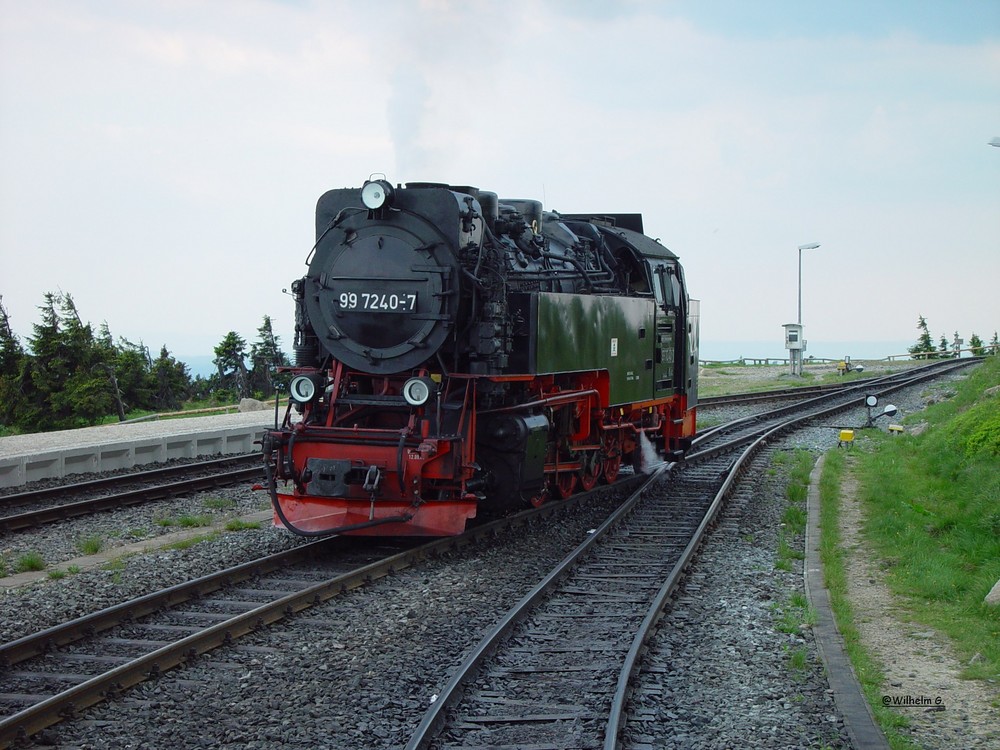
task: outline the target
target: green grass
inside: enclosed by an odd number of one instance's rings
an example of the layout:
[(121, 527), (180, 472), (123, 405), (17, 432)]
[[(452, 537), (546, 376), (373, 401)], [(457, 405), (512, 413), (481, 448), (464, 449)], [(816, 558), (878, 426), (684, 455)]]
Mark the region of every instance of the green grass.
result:
[(775, 627), (780, 632), (788, 634), (800, 634), (804, 627), (813, 627), (816, 623), (816, 613), (808, 604), (804, 596), (800, 593), (794, 593), (785, 604), (774, 603), (771, 608), (775, 614)]
[(786, 489), (787, 504), (782, 517), (782, 526), (779, 532), (777, 556), (774, 568), (791, 573), (795, 566), (792, 560), (800, 560), (804, 559), (800, 541), (805, 530), (807, 517), (805, 501), (807, 496), (809, 479), (814, 461), (813, 454), (804, 450), (797, 450), (793, 452), (783, 452), (775, 455), (772, 464), (775, 469), (785, 467), (788, 474)]
[(860, 642), (850, 603), (846, 600), (846, 576), (839, 536), (840, 488), (845, 472), (850, 470), (861, 482), (861, 499), (866, 509), (865, 537), (886, 571), (885, 581), (895, 596), (894, 605), (902, 608), (901, 620), (917, 621), (949, 636), (967, 678), (1000, 679), (1000, 608), (983, 605), (983, 598), (1000, 576), (1000, 395), (985, 396), (985, 390), (1000, 383), (1000, 359), (990, 358), (965, 381), (952, 388), (955, 396), (916, 415), (930, 427), (920, 436), (873, 433), (860, 451), (829, 451), (820, 485), (821, 503), (821, 557), (835, 618), (862, 687), (893, 748), (912, 748), (912, 743), (897, 731), (908, 723), (906, 718), (880, 706), (884, 682), (882, 670)]
[(212, 517), (208, 515), (185, 515), (179, 517), (177, 520), (177, 524), (183, 528), (192, 528), (208, 526), (212, 524)]
[(126, 567), (127, 563), (127, 558), (132, 555), (124, 555), (109, 561), (102, 566), (104, 570), (110, 571), (112, 574), (110, 577), (111, 582), (117, 585), (122, 583), (123, 579), (122, 574)]
[[(236, 410), (238, 406), (238, 399), (231, 398), (225, 394), (221, 394), (220, 398), (213, 398), (184, 402), (177, 412), (162, 412), (145, 409), (134, 409), (125, 413), (126, 420), (131, 420), (159, 415), (161, 419), (165, 419), (182, 417), (209, 416), (213, 412), (206, 412), (201, 410), (214, 409), (225, 406), (227, 410)], [(99, 420), (97, 424), (115, 424), (119, 422), (117, 414), (109, 414)], [(268, 401), (267, 397), (258, 400)], [(274, 401), (272, 396), (269, 400)]]
[(1000, 359), (991, 357), (966, 380), (958, 384), (953, 398), (928, 408), (922, 415), (930, 427), (920, 436), (874, 434), (874, 450), (858, 454), (858, 474), (864, 487), (862, 499), (867, 509), (866, 537), (887, 567), (886, 581), (914, 619), (949, 635), (965, 668), (964, 677), (1000, 680), (1000, 608), (982, 604), (985, 596), (1000, 577), (1000, 395), (984, 396), (984, 390), (1000, 383)]
[(226, 523), (225, 528), (228, 531), (237, 531), (253, 529), (260, 529), (261, 525), (260, 522), (249, 522), (238, 519), (232, 519)]
[(77, 548), (83, 555), (93, 555), (98, 553), (103, 549), (104, 545), (103, 539), (99, 536), (95, 535), (80, 538), (76, 543)]
[(791, 669), (798, 672), (804, 672), (808, 667), (808, 653), (805, 647), (799, 647), (792, 649), (785, 647), (788, 654), (788, 664)]
[(881, 700), (885, 676), (881, 666), (865, 648), (856, 625), (854, 613), (847, 595), (847, 576), (840, 536), (840, 495), (847, 459), (844, 452), (831, 450), (827, 453), (819, 485), (820, 499), (820, 554), (825, 582), (829, 591), (832, 611), (846, 650), (864, 694), (891, 747), (895, 750), (902, 750), (914, 747), (898, 730), (909, 725), (907, 719), (883, 706)]
[(722, 417), (716, 417), (710, 418), (708, 417), (704, 418), (699, 414), (697, 418), (697, 428), (699, 431), (703, 431), (713, 427), (717, 426), (726, 422)]
[(17, 560), (14, 566), (14, 572), (19, 573), (44, 570), (46, 564), (41, 554), (37, 552), (31, 551), (20, 556)]
[(103, 565), (103, 569), (110, 571), (123, 571), (126, 567), (128, 555), (124, 555), (110, 560)]

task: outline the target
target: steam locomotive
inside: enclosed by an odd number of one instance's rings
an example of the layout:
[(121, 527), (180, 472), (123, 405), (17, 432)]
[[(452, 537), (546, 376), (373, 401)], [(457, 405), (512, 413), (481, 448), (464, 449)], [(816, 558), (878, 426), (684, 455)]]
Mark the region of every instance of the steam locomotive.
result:
[(316, 208), (316, 242), (307, 259), (308, 272), (290, 286), (295, 303), (295, 360), (284, 419), (262, 441), (269, 490), (277, 524), (308, 537), (328, 534), (441, 536), (461, 533), (480, 508), (504, 512), (614, 481), (624, 462), (638, 463), (643, 435), (662, 452), (681, 455), (694, 435), (697, 398), (698, 302), (690, 300), (678, 256), (644, 233), (640, 214), (567, 214), (544, 210), (540, 201), (504, 199), (473, 187), (420, 182), (394, 186), (384, 179), (369, 179), (359, 188), (336, 189), (321, 195)]

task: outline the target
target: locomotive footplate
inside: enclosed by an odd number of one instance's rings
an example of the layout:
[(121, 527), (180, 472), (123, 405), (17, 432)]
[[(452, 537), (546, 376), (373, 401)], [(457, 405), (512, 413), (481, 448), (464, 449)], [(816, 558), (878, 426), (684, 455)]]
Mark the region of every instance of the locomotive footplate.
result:
[[(281, 513), (275, 512), (275, 524), (297, 532), (364, 535), (410, 535), (441, 536), (462, 533), (468, 520), (476, 516), (477, 498), (456, 486), (450, 465), (457, 457), (452, 451), (452, 440), (427, 439), (416, 445), (353, 445), (301, 441), (296, 443), (295, 452), (309, 455), (302, 465), (298, 490), (290, 493), (275, 486), (274, 498), (280, 505)], [(332, 450), (336, 457), (316, 456)], [(437, 480), (440, 491), (430, 491)]]

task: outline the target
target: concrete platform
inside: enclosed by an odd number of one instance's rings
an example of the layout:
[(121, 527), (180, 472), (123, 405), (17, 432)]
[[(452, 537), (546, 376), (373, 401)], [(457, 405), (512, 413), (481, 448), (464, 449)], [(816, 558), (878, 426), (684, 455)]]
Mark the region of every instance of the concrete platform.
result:
[(273, 425), (274, 411), (249, 412), (142, 422), (112, 424), (80, 429), (4, 437), (0, 438), (0, 487), (14, 487), (44, 479), (64, 477), (71, 474), (117, 470), (174, 459), (223, 454), (237, 454), (253, 452), (265, 429)]

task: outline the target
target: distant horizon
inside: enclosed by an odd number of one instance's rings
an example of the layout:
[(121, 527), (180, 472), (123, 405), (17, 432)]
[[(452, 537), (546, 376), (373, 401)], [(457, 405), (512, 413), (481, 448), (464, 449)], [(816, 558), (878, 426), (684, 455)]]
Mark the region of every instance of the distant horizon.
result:
[[(805, 356), (819, 359), (841, 359), (845, 356), (850, 356), (852, 360), (877, 360), (892, 356), (905, 355), (909, 347), (917, 343), (915, 338), (909, 341), (895, 340), (871, 341), (810, 341)], [(783, 340), (778, 341), (766, 340), (725, 341), (719, 340), (701, 341), (699, 349), (699, 360), (703, 362), (730, 361), (741, 359), (786, 359), (789, 352), (783, 348)], [(217, 370), (212, 363), (214, 355), (187, 354), (173, 356), (187, 365), (192, 377), (199, 375), (206, 378)]]

